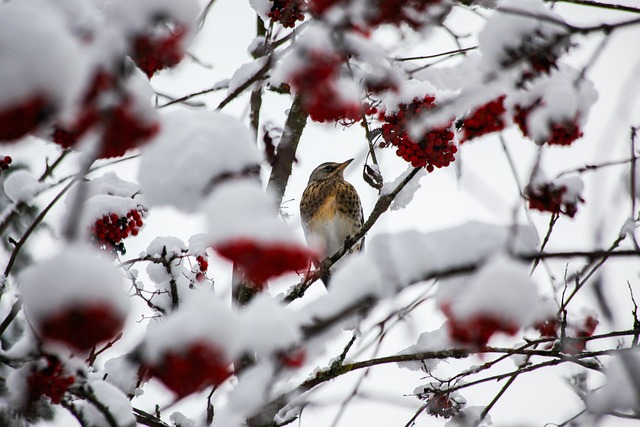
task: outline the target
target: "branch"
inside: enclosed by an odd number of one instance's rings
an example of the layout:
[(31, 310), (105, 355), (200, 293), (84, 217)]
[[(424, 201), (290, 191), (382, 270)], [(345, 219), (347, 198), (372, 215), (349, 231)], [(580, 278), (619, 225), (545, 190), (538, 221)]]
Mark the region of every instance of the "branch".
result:
[(276, 195), (276, 199), (279, 205), (282, 201), (287, 184), (292, 171), (292, 166), (295, 159), (297, 148), (303, 131), (306, 125), (308, 114), (302, 107), (302, 98), (296, 94), (285, 124), (283, 135), (278, 146), (278, 150), (272, 168), (267, 188), (267, 190)]
[(609, 4), (596, 1), (588, 0), (545, 0), (546, 2), (555, 3), (566, 3), (585, 6), (590, 6), (592, 7), (606, 9), (619, 11), (635, 13), (640, 13), (640, 8), (615, 4)]

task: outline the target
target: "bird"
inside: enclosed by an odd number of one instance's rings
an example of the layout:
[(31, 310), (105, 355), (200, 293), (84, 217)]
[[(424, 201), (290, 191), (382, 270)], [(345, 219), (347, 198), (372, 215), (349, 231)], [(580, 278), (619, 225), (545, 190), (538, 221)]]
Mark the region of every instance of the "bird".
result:
[[(312, 247), (320, 247), (327, 257), (331, 256), (344, 246), (345, 242), (356, 234), (363, 224), (364, 219), (361, 201), (355, 187), (344, 179), (344, 171), (354, 159), (350, 159), (342, 163), (326, 162), (316, 167), (310, 175), (309, 180), (300, 200), (300, 213), (302, 226), (307, 243)], [(352, 247), (351, 252), (357, 252), (362, 250), (364, 246), (364, 237)], [(328, 286), (330, 276), (328, 272), (323, 272), (322, 281)], [(315, 259), (314, 264), (318, 267), (320, 261)]]

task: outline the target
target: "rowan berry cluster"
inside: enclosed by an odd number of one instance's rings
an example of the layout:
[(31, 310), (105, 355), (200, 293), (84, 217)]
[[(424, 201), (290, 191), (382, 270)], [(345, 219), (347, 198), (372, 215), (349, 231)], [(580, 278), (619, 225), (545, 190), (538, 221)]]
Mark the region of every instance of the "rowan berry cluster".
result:
[(65, 376), (63, 370), (63, 366), (57, 358), (52, 356), (47, 356), (47, 366), (43, 369), (32, 371), (27, 378), (28, 392), (28, 399), (30, 403), (37, 400), (42, 396), (48, 396), (53, 404), (59, 404), (62, 400), (69, 387), (74, 384), (75, 380), (74, 376)]
[(296, 22), (304, 20), (303, 5), (304, 7), (303, 1), (299, 0), (271, 0), (273, 4), (267, 15), (273, 22), (279, 22), (284, 28), (292, 28), (295, 26)]
[(9, 169), (10, 165), (12, 162), (13, 161), (11, 157), (9, 156), (5, 156), (2, 158), (0, 158), (0, 170), (5, 170)]
[(180, 63), (184, 56), (183, 41), (186, 33), (184, 28), (178, 26), (174, 29), (159, 36), (154, 36), (145, 34), (137, 36), (133, 43), (133, 51), (131, 57), (138, 67), (150, 78), (158, 71), (163, 69), (172, 67)]
[(506, 124), (504, 116), (506, 111), (504, 104), (505, 94), (481, 106), (474, 111), (462, 121), (462, 128), (463, 136), (460, 143), (463, 143), (472, 139), (491, 133), (500, 131), (504, 129)]
[(128, 237), (137, 235), (143, 225), (143, 216), (144, 212), (143, 208), (131, 209), (125, 216), (120, 216), (115, 213), (104, 215), (93, 224), (90, 228), (90, 234), (93, 242), (100, 248), (114, 253), (117, 252), (124, 255), (126, 251), (122, 240)]
[[(115, 79), (106, 72), (101, 71), (96, 73), (93, 82), (82, 103), (83, 108), (76, 121), (70, 125), (57, 124), (52, 135), (52, 141), (64, 148), (70, 148), (90, 129), (100, 126), (103, 132), (100, 148), (97, 157), (102, 158), (118, 157), (124, 155), (127, 150), (134, 148), (156, 135), (160, 128), (158, 121), (150, 121), (140, 116), (130, 95), (119, 93), (116, 84)], [(105, 103), (101, 101), (106, 98), (116, 99), (117, 102)]]
[(359, 102), (344, 99), (337, 88), (336, 81), (339, 76), (342, 61), (337, 55), (319, 50), (313, 50), (305, 53), (305, 66), (296, 71), (290, 78), (290, 84), (297, 94), (302, 97), (303, 108), (308, 112), (311, 119), (318, 122), (343, 121), (359, 121), (361, 117), (361, 107)]
[(286, 272), (295, 271), (303, 271), (307, 269), (311, 258), (315, 254), (306, 247), (279, 243), (262, 243), (247, 239), (239, 239), (222, 244), (215, 245), (214, 249), (222, 256), (236, 263), (256, 287), (263, 289), (270, 278), (279, 276)]
[(205, 275), (208, 269), (208, 262), (205, 257), (206, 256), (200, 255), (196, 256), (196, 261), (198, 265), (198, 270), (196, 273), (196, 280), (199, 282), (203, 281), (205, 277)]
[(440, 308), (448, 320), (447, 325), (449, 336), (454, 340), (462, 344), (469, 345), (475, 348), (482, 348), (486, 346), (489, 340), (495, 333), (500, 332), (510, 335), (514, 335), (519, 330), (518, 326), (495, 315), (487, 313), (485, 314), (477, 314), (467, 319), (459, 319), (453, 312), (449, 304), (445, 304)]
[[(567, 146), (584, 135), (578, 124), (577, 117), (572, 120), (565, 120), (557, 122), (552, 122), (548, 123), (548, 136), (546, 141), (535, 141), (540, 143), (545, 142), (550, 145), (558, 145)], [(530, 113), (543, 106), (543, 100), (539, 99), (528, 106), (515, 105), (514, 122), (517, 124), (524, 136), (531, 137), (530, 131), (527, 122)]]
[(16, 104), (8, 106), (0, 109), (0, 141), (4, 142), (17, 140), (35, 130), (41, 125), (51, 118), (54, 110), (50, 104), (41, 96), (35, 96)]
[(566, 186), (556, 184), (552, 182), (545, 182), (525, 187), (524, 192), (529, 204), (529, 208), (544, 212), (561, 213), (573, 218), (577, 212), (579, 202), (585, 202), (581, 197), (568, 199), (564, 197), (568, 190)]
[(382, 136), (385, 142), (384, 146), (392, 145), (397, 147), (396, 154), (415, 167), (425, 167), (430, 173), (436, 168), (447, 167), (455, 160), (454, 156), (458, 149), (454, 142), (454, 134), (451, 129), (451, 124), (441, 127), (434, 128), (425, 133), (419, 140), (415, 141), (408, 135), (408, 126), (413, 119), (435, 106), (435, 97), (427, 94), (423, 99), (416, 98), (409, 104), (399, 104), (397, 112), (387, 114), (383, 112), (379, 113), (379, 119), (385, 122), (382, 126)]
[(39, 326), (42, 337), (50, 340), (62, 342), (78, 350), (85, 351), (90, 349), (101, 342), (114, 338), (123, 328), (125, 320), (121, 314), (116, 312), (110, 304), (94, 303), (69, 307), (41, 321)]
[(179, 397), (185, 396), (211, 385), (219, 385), (232, 374), (229, 362), (225, 360), (220, 351), (209, 343), (195, 342), (186, 349), (182, 349), (178, 352), (168, 351), (161, 357), (159, 363), (147, 367), (151, 375), (158, 378)]

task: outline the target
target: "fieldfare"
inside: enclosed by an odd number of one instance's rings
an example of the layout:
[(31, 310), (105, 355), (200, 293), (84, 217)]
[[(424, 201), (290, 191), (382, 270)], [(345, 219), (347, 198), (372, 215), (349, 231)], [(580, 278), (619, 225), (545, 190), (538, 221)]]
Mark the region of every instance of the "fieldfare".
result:
[[(332, 256), (343, 246), (348, 238), (353, 237), (363, 224), (363, 212), (359, 196), (354, 186), (344, 179), (343, 172), (353, 159), (340, 163), (328, 162), (318, 165), (311, 174), (307, 186), (304, 191), (300, 203), (300, 210), (302, 225), (306, 239), (309, 245), (322, 248), (325, 256)], [(363, 248), (364, 240), (363, 238), (352, 247), (351, 252), (359, 251)], [(323, 283), (328, 284), (328, 271), (323, 277)]]

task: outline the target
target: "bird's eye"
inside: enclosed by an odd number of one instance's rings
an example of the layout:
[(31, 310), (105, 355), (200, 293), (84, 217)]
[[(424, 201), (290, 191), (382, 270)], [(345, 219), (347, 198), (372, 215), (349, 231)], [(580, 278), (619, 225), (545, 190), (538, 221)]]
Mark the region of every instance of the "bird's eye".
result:
[(325, 171), (331, 171), (335, 168), (333, 166), (329, 165), (326, 166), (322, 169)]

